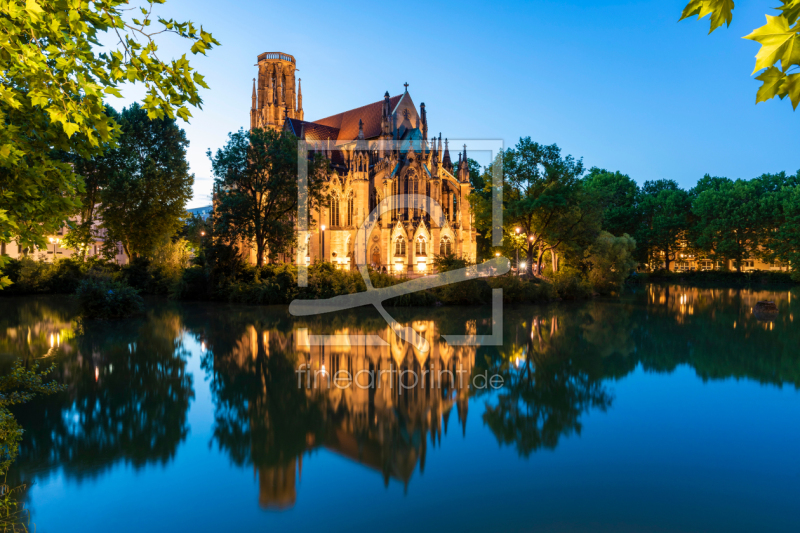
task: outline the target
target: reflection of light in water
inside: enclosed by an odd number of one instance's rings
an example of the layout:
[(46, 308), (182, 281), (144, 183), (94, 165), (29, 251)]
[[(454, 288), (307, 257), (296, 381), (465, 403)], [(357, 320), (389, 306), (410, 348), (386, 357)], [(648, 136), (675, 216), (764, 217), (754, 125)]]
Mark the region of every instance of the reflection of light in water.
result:
[(326, 374), (326, 371), (324, 363), (322, 366), (321, 364), (321, 374), (324, 375)]
[(736, 329), (737, 325), (737, 323), (735, 320), (733, 324), (733, 329)]
[(99, 368), (97, 367), (95, 367), (95, 380), (98, 381), (99, 377)]
[(201, 342), (201, 351), (205, 352), (206, 350), (205, 342), (203, 342), (205, 341)]

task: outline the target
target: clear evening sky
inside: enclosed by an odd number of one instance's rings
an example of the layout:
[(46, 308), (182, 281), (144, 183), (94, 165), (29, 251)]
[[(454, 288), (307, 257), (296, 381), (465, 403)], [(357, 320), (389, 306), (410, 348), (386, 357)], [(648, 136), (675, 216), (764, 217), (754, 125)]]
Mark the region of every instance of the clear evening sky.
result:
[[(786, 99), (754, 105), (759, 82), (750, 77), (759, 44), (740, 38), (762, 24), (778, 0), (736, 2), (733, 25), (708, 35), (709, 19), (676, 22), (687, 0), (479, 2), (374, 2), (169, 0), (158, 13), (201, 24), (223, 44), (204, 57), (189, 56), (212, 89), (201, 92), (205, 103), (185, 128), (191, 145), (187, 156), (196, 179), (193, 206), (208, 205), (212, 178), (206, 151), (223, 146), (228, 132), (249, 127), (249, 108), (257, 54), (278, 50), (296, 56), (306, 120), (313, 120), (382, 99), (385, 90), (400, 95), (405, 81), (416, 104), (425, 101), (431, 130), (446, 137), (502, 139), (508, 147), (525, 135), (540, 143), (558, 143), (562, 151), (584, 159), (585, 165), (623, 171), (638, 182), (669, 177), (688, 189), (706, 173), (733, 178), (751, 178), (767, 172), (800, 170), (797, 127), (800, 116)], [(120, 108), (142, 93), (127, 90), (125, 100), (111, 99), (110, 104)], [(164, 56), (175, 52), (172, 39), (161, 48)]]

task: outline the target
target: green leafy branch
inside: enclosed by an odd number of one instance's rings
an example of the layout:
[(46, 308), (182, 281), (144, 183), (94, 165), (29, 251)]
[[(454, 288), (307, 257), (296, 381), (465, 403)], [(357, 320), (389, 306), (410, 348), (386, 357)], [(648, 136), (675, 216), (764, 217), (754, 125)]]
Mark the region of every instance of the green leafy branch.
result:
[[(800, 103), (800, 27), (800, 0), (781, 0), (783, 5), (775, 9), (781, 13), (776, 16), (766, 15), (767, 23), (743, 38), (758, 42), (762, 46), (757, 54), (753, 74), (763, 70), (756, 79), (763, 83), (757, 92), (756, 104), (776, 97), (783, 99), (788, 96), (795, 110)], [(734, 0), (692, 0), (685, 8), (679, 20), (697, 15), (699, 19), (710, 15), (710, 33), (724, 24), (731, 25)]]

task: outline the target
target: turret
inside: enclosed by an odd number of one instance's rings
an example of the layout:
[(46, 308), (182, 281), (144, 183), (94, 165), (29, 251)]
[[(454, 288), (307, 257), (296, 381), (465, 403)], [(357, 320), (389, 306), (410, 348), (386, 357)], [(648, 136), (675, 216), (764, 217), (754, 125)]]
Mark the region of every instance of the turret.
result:
[(298, 79), (297, 103), (297, 113), (296, 115), (299, 120), (304, 120), (304, 116), (302, 100), (301, 79)]
[(469, 182), (469, 166), (467, 156), (466, 144), (464, 145), (463, 158), (460, 153), (460, 162), (458, 172), (458, 177), (459, 181), (464, 182)]
[(449, 151), (448, 141), (449, 140), (445, 139), (445, 144), (444, 155), (442, 161), (442, 165), (444, 169), (451, 173), (453, 170), (453, 166)]
[(421, 150), (424, 157), (426, 151), (426, 146), (428, 135), (428, 126), (427, 121), (426, 108), (424, 102), (420, 106), (421, 127), (422, 139), (422, 146)]

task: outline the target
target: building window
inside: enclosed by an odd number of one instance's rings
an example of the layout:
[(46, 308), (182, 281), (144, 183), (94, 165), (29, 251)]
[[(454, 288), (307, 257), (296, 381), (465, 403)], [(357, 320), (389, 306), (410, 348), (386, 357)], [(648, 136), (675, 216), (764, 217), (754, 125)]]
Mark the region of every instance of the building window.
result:
[(347, 225), (352, 227), (353, 223), (354, 201), (354, 197), (352, 191), (348, 197), (347, 206)]
[(451, 255), (452, 251), (451, 242), (448, 236), (443, 236), (440, 242), (440, 255), (445, 256)]
[(405, 240), (402, 236), (398, 236), (395, 242), (395, 256), (406, 256), (406, 244)]
[(426, 243), (425, 239), (421, 236), (419, 236), (416, 242), (416, 255), (419, 256), (425, 256), (426, 254)]
[(338, 197), (333, 196), (330, 201), (330, 223), (331, 227), (338, 227), (340, 219), (339, 214), (339, 201)]

